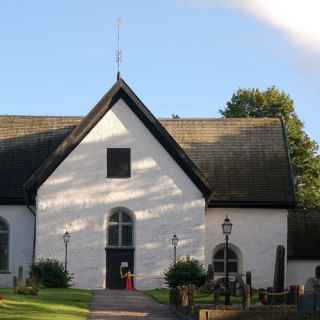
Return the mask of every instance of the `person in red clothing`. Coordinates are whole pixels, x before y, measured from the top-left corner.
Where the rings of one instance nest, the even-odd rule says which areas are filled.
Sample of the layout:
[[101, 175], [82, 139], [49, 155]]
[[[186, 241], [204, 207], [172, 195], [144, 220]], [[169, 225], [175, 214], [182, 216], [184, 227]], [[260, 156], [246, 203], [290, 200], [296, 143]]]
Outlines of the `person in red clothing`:
[[124, 274], [121, 267], [120, 270], [120, 275], [122, 279], [126, 279], [126, 289], [129, 291], [133, 291], [133, 279], [134, 275], [132, 274], [130, 270], [129, 270], [125, 273]]
[[133, 275], [130, 270], [127, 273], [126, 285], [126, 289], [129, 291], [132, 291], [133, 289]]

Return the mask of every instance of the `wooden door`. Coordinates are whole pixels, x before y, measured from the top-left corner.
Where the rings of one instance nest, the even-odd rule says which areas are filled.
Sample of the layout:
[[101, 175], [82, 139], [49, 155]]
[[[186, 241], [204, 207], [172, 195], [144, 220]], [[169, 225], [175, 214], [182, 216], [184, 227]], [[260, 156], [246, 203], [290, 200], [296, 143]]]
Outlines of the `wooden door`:
[[127, 265], [128, 267], [123, 268], [123, 272], [129, 270], [134, 274], [134, 249], [110, 248], [106, 249], [106, 287], [110, 289], [126, 289], [126, 279], [121, 279], [120, 270], [120, 265]]

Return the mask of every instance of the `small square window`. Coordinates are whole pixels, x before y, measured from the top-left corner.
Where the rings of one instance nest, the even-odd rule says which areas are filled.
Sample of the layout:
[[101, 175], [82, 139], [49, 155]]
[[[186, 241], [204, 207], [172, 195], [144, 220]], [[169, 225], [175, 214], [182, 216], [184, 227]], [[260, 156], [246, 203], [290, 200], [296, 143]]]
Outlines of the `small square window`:
[[131, 158], [130, 149], [128, 148], [107, 148], [107, 177], [110, 178], [129, 178], [131, 175]]

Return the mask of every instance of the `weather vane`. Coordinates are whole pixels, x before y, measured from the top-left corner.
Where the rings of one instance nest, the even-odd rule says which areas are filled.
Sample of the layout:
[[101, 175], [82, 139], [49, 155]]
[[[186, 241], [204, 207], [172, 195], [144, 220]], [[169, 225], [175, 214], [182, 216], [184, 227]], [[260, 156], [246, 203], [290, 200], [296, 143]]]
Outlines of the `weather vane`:
[[122, 21], [119, 17], [117, 20], [117, 48], [116, 53], [117, 71], [117, 80], [121, 79], [120, 78], [120, 64], [122, 61], [122, 52], [120, 48], [120, 28], [122, 24]]

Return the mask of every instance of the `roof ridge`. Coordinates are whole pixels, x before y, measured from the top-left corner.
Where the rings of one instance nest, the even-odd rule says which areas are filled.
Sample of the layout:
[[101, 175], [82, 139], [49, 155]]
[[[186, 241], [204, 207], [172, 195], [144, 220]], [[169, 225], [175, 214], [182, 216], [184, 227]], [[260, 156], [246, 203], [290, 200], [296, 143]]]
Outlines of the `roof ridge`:
[[0, 114], [0, 118], [9, 117], [29, 118], [80, 118], [84, 118], [84, 116], [73, 116], [65, 115], [67, 116], [62, 115], [58, 116], [60, 115], [8, 115], [10, 114], [6, 115], [2, 114], [1, 116]]
[[[163, 121], [220, 121], [229, 120], [233, 121], [256, 120], [263, 120], [280, 119], [276, 117], [258, 117], [260, 118], [252, 117], [230, 117], [226, 118], [220, 117], [222, 118], [206, 117], [194, 117], [178, 118], [176, 119], [172, 118], [160, 117], [156, 117], [158, 120]], [[10, 114], [6, 115], [0, 114], [0, 118], [10, 117], [23, 118], [57, 118], [61, 119], [66, 118], [68, 119], [73, 118], [82, 119], [86, 116], [85, 115], [81, 116], [71, 115], [15, 115], [17, 114], [13, 115]]]
[[159, 117], [158, 120], [171, 121], [214, 121], [233, 120], [243, 121], [246, 120], [270, 120], [272, 119], [277, 120], [280, 118], [276, 117], [258, 117], [260, 118], [254, 117], [237, 117], [229, 118], [231, 117], [226, 118], [220, 117], [222, 118], [217, 118], [207, 117], [209, 118], [202, 117], [196, 118], [198, 117], [184, 118], [175, 118], [177, 119], [171, 118]]

